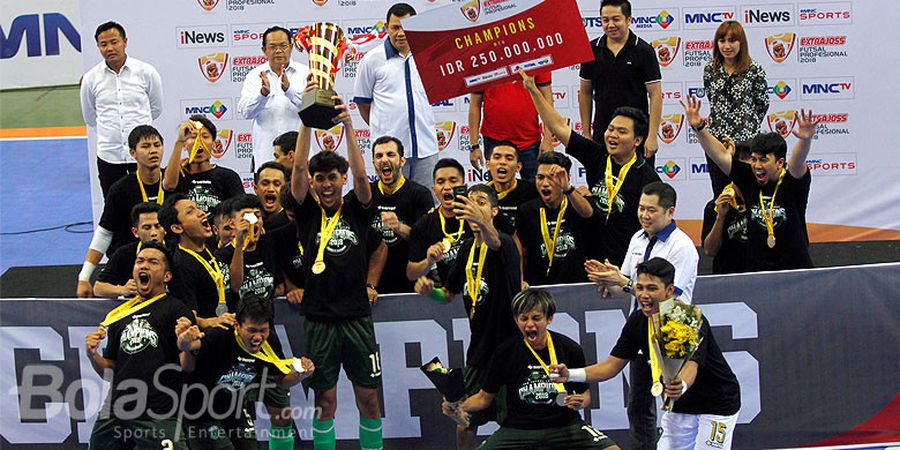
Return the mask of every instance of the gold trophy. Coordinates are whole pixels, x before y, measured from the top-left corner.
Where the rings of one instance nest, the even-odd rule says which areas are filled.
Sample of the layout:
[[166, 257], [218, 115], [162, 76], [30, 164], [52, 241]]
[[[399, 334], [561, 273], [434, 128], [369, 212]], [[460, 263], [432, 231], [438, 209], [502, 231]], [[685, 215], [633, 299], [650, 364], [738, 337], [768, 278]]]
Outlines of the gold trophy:
[[328, 130], [335, 126], [331, 119], [339, 113], [334, 108], [336, 102], [331, 98], [336, 95], [334, 90], [335, 80], [335, 75], [338, 71], [338, 64], [343, 58], [348, 49], [347, 41], [342, 30], [334, 23], [322, 22], [300, 28], [294, 38], [294, 43], [297, 48], [308, 52], [310, 72], [319, 88], [302, 94], [302, 105], [299, 115], [305, 126], [313, 128]]

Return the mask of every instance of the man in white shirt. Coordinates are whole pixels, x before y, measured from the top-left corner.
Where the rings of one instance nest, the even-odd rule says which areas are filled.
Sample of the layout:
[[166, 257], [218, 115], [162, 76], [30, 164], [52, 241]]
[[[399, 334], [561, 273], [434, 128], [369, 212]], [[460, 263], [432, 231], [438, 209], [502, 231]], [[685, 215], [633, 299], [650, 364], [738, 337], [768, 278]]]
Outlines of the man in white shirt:
[[309, 70], [306, 65], [291, 60], [292, 42], [290, 31], [277, 25], [267, 29], [263, 34], [262, 50], [269, 61], [255, 68], [248, 73], [242, 86], [241, 97], [237, 106], [237, 113], [240, 118], [253, 120], [252, 129], [253, 159], [251, 171], [264, 163], [273, 159], [273, 141], [283, 133], [298, 129], [300, 121], [298, 114], [302, 105], [301, 95], [306, 83]]
[[415, 8], [405, 3], [396, 3], [387, 12], [387, 32], [389, 38], [384, 44], [368, 52], [358, 66], [355, 88], [354, 100], [362, 117], [369, 124], [371, 136], [395, 136], [409, 152], [402, 172], [405, 177], [425, 186], [433, 185], [433, 169], [439, 156], [434, 114], [418, 72], [400, 21], [416, 14]]
[[162, 112], [162, 88], [160, 75], [153, 66], [126, 55], [127, 40], [124, 28], [116, 22], [106, 22], [96, 28], [95, 41], [104, 60], [93, 67], [83, 76], [80, 89], [81, 108], [85, 123], [95, 130], [98, 175], [104, 199], [112, 185], [125, 175], [136, 171], [136, 164], [129, 154], [128, 136], [137, 125], [150, 125]]

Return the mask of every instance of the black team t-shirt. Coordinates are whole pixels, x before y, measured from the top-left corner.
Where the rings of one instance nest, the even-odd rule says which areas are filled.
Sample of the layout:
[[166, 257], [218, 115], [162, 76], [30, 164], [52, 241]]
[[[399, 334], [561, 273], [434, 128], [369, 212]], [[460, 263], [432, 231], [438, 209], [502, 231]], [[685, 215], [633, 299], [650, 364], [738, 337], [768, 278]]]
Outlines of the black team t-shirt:
[[[556, 404], [557, 389], [519, 334], [502, 343], [494, 352], [482, 389], [487, 393], [496, 394], [503, 385], [507, 385], [506, 402], [507, 415], [501, 426], [519, 429], [544, 429], [565, 426], [582, 419], [579, 412]], [[566, 336], [550, 331], [558, 362], [569, 367], [585, 367], [585, 358], [581, 347]], [[583, 383], [565, 383], [566, 392], [579, 394], [588, 390], [589, 386]], [[536, 351], [545, 364], [551, 364], [549, 347]]]
[[[176, 247], [173, 256], [173, 276], [169, 286], [170, 293], [183, 301], [186, 306], [197, 312], [197, 316], [203, 318], [217, 317], [216, 310], [218, 303], [218, 292], [216, 284], [202, 264], [181, 248]], [[213, 269], [219, 265], [212, 252], [202, 251], [198, 253]], [[219, 267], [223, 276], [227, 277], [227, 273]], [[225, 283], [226, 295], [228, 290], [227, 280]]]
[[[193, 312], [177, 298], [168, 295], [110, 325], [107, 329], [107, 337], [103, 357], [115, 361], [116, 366], [108, 399], [112, 404], [112, 417], [122, 417], [122, 414], [139, 413], [141, 418], [149, 418], [148, 413], [163, 414], [177, 412], [171, 394], [162, 389], [179, 392], [182, 381], [175, 329], [178, 318], [183, 317], [195, 322]], [[136, 411], [138, 399], [146, 400], [146, 411]], [[135, 382], [140, 382], [146, 394], [135, 395], [141, 391], [134, 388]], [[130, 397], [134, 401], [122, 401], [121, 405], [117, 404], [120, 397]], [[153, 381], [158, 375], [158, 383]]]
[[288, 226], [284, 226], [267, 232], [267, 237], [276, 245], [273, 245], [275, 253], [277, 271], [283, 274], [284, 278], [289, 281], [295, 286], [299, 288], [303, 288], [305, 284], [305, 274], [304, 263], [305, 249], [301, 250], [300, 242], [298, 236], [298, 231], [294, 223]]
[[[412, 227], [410, 233], [410, 247], [408, 260], [413, 263], [421, 261], [426, 258], [428, 248], [444, 239], [445, 235], [442, 229], [440, 218], [440, 207], [436, 209], [418, 220]], [[454, 240], [450, 249], [436, 265], [435, 270], [430, 271], [427, 276], [435, 281], [437, 286], [443, 286], [446, 282], [451, 265], [456, 261], [463, 240], [471, 236], [471, 230], [466, 222], [463, 227], [462, 236]], [[459, 220], [453, 217], [445, 218], [446, 232], [456, 238], [459, 230]]]
[[196, 203], [198, 207], [206, 213], [211, 214], [217, 205], [221, 202], [245, 192], [240, 176], [233, 170], [219, 166], [215, 166], [209, 170], [195, 174], [187, 173], [180, 177], [175, 192], [183, 193]]
[[[474, 367], [487, 367], [495, 347], [510, 337], [519, 334], [512, 315], [511, 304], [512, 299], [520, 290], [519, 255], [513, 239], [508, 235], [500, 233], [501, 246], [499, 250], [488, 250], [477, 297], [474, 301], [469, 294], [466, 271], [469, 253], [475, 241], [474, 238], [467, 238], [461, 246], [458, 255], [448, 274], [446, 290], [461, 294], [466, 313], [469, 318], [471, 338], [467, 352], [466, 365]], [[477, 277], [479, 249], [475, 248], [471, 271], [473, 279]]]
[[[113, 233], [112, 239], [106, 253], [110, 258], [120, 246], [137, 240], [132, 233], [131, 210], [135, 205], [144, 201], [138, 183], [136, 173], [130, 173], [113, 184], [110, 189], [105, 200], [104, 208], [98, 225]], [[156, 202], [160, 186], [160, 182], [152, 184], [143, 184], [149, 202]]]
[[[301, 311], [309, 320], [320, 321], [340, 321], [369, 316], [371, 312], [366, 290], [368, 261], [367, 247], [368, 229], [375, 210], [371, 205], [362, 205], [354, 194], [344, 196], [340, 219], [325, 249], [324, 256], [325, 270], [320, 274], [314, 274], [311, 269], [318, 249], [322, 210], [312, 195], [308, 194], [304, 202], [295, 209], [294, 213], [301, 241], [306, 252], [304, 259], [306, 263], [306, 281]], [[329, 212], [328, 218], [332, 217], [335, 212]]]
[[274, 298], [276, 286], [283, 281], [281, 272], [278, 270], [277, 257], [272, 241], [268, 234], [259, 237], [255, 250], [251, 252], [245, 250], [243, 256], [243, 279], [237, 295], [229, 287], [230, 277], [230, 264], [234, 255], [235, 249], [231, 244], [219, 248], [215, 253], [217, 259], [224, 276], [229, 306], [232, 311], [236, 310], [239, 299], [249, 295], [253, 295], [270, 300]]
[[775, 182], [759, 187], [750, 165], [733, 158], [730, 178], [744, 195], [749, 211], [748, 218], [747, 271], [787, 270], [814, 267], [809, 252], [809, 242], [806, 224], [806, 214], [811, 182], [811, 177], [809, 169], [801, 179], [796, 179], [787, 171], [775, 197], [773, 212], [773, 222], [776, 244], [773, 249], [767, 246], [768, 232], [760, 201], [761, 192], [767, 215], [771, 202], [771, 198], [776, 186]]
[[[615, 265], [620, 266], [624, 260], [631, 237], [641, 228], [637, 215], [637, 211], [643, 187], [647, 184], [660, 180], [654, 168], [638, 154], [614, 200], [610, 202], [605, 181], [605, 175], [608, 153], [604, 144], [591, 141], [576, 133], [572, 133], [565, 151], [584, 165], [587, 184], [593, 195], [587, 199], [594, 205], [596, 212], [592, 218], [588, 257], [600, 260], [607, 258]], [[613, 184], [617, 183], [621, 166], [610, 158], [612, 166]], [[611, 202], [612, 211], [607, 218]]]
[[[706, 318], [703, 315], [700, 333], [702, 342], [692, 358], [698, 365], [698, 373], [694, 383], [682, 397], [675, 402], [673, 412], [689, 414], [702, 414], [731, 415], [737, 413], [740, 408], [740, 390], [736, 377], [727, 363], [716, 341]], [[610, 352], [612, 356], [629, 361], [640, 358], [647, 362], [649, 371], [648, 318], [639, 309], [629, 316], [616, 344]], [[651, 386], [637, 386], [632, 388], [649, 390]]]
[[107, 263], [97, 277], [97, 281], [119, 286], [126, 284], [128, 280], [132, 279], [134, 264], [138, 250], [139, 241], [135, 241], [124, 245], [118, 248], [109, 259]]
[[518, 208], [526, 202], [539, 197], [538, 192], [533, 181], [518, 180], [514, 189], [498, 201], [500, 212], [504, 219], [514, 228], [516, 227], [516, 220]]
[[290, 220], [287, 215], [286, 211], [282, 208], [278, 213], [271, 214], [263, 220], [264, 226], [267, 231], [272, 231], [276, 229], [290, 225]]
[[373, 196], [372, 204], [375, 209], [372, 219], [371, 226], [382, 238], [388, 249], [388, 253], [383, 272], [377, 287], [378, 292], [385, 294], [389, 293], [412, 292], [414, 284], [406, 278], [406, 268], [409, 257], [410, 242], [404, 239], [382, 224], [381, 213], [386, 212], [395, 212], [400, 222], [412, 227], [418, 219], [424, 216], [434, 205], [431, 193], [426, 187], [407, 179], [397, 192], [389, 195], [382, 194], [377, 181], [371, 183], [371, 189]]
[[[721, 246], [713, 260], [712, 270], [714, 274], [742, 273], [746, 271], [747, 245], [747, 211], [740, 212], [730, 207], [724, 218], [724, 226]], [[715, 199], [705, 205], [701, 241], [705, 240], [712, 230], [717, 218]]]
[[547, 230], [552, 240], [560, 208], [545, 208], [542, 198], [538, 198], [525, 203], [518, 209], [517, 227], [519, 240], [522, 244], [525, 259], [524, 270], [525, 281], [533, 286], [582, 282], [587, 280], [584, 265], [586, 255], [585, 244], [589, 221], [579, 216], [574, 207], [570, 204], [566, 209], [556, 242], [553, 262], [548, 275], [549, 257], [548, 251], [544, 243], [541, 229], [540, 208], [546, 209]]

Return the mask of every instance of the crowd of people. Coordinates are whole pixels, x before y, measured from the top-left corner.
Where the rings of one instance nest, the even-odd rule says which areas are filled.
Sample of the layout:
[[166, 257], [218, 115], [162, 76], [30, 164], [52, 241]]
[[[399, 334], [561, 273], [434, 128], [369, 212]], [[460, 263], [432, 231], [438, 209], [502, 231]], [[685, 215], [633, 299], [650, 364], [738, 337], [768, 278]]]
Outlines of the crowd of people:
[[[661, 182], [654, 168], [661, 109], [661, 75], [653, 48], [630, 30], [631, 6], [627, 0], [603, 0], [600, 11], [604, 35], [591, 43], [595, 59], [581, 65], [580, 113], [584, 131], [577, 134], [551, 104], [551, 73], [520, 74], [517, 80], [470, 95], [470, 164], [486, 167], [492, 181], [468, 186], [461, 162], [438, 156], [434, 118], [401, 22], [416, 12], [404, 2], [392, 6], [386, 15], [387, 39], [360, 61], [353, 101], [375, 138], [369, 155], [361, 152], [346, 101], [336, 96], [334, 124], [342, 124], [347, 158], [329, 150], [310, 155], [311, 130], [298, 120], [302, 95], [317, 88], [307, 67], [291, 59], [291, 31], [274, 25], [263, 33], [262, 50], [268, 60], [246, 76], [237, 115], [253, 121], [254, 194], [246, 194], [237, 172], [211, 162], [217, 124], [202, 115], [191, 116], [174, 131], [167, 160], [163, 134], [150, 124], [160, 111], [162, 81], [153, 66], [126, 55], [126, 30], [114, 21], [99, 25], [94, 36], [104, 60], [86, 74], [81, 87], [84, 117], [97, 133], [97, 165], [106, 203], [77, 281], [77, 296], [126, 297], [85, 341], [96, 371], [112, 371], [111, 408], [95, 425], [90, 448], [125, 448], [120, 426], [176, 448], [256, 448], [252, 402], [261, 401], [270, 414], [269, 449], [294, 448], [289, 388], [302, 381], [315, 392], [314, 448], [335, 449], [336, 384], [342, 366], [353, 386], [359, 417], [359, 442], [362, 449], [382, 448], [380, 356], [370, 312], [379, 294], [414, 292], [442, 304], [461, 297], [472, 330], [465, 366], [466, 401], [442, 407], [446, 415], [468, 415], [468, 426], [457, 425], [458, 448], [475, 448], [477, 426], [497, 420], [502, 427], [479, 448], [617, 448], [601, 431], [583, 422], [577, 411], [591, 405], [589, 383], [610, 379], [631, 362], [628, 412], [632, 448], [730, 448], [740, 402], [739, 387], [704, 319], [701, 348], [680, 377], [666, 384], [665, 394], [676, 401], [663, 417], [660, 438], [646, 335], [649, 317], [673, 297], [690, 304], [697, 273], [698, 249], [674, 219], [677, 195], [672, 185]], [[758, 132], [768, 106], [764, 68], [750, 58], [741, 24], [728, 20], [716, 30], [713, 56], [703, 73], [711, 117], [702, 117], [699, 98], [682, 101], [688, 121], [709, 161], [713, 197], [704, 214], [702, 246], [718, 273], [811, 268], [805, 218], [811, 178], [805, 161], [817, 123], [810, 111], [799, 115], [792, 152], [780, 134]], [[551, 294], [531, 286], [593, 282], [602, 297], [634, 298], [629, 319], [608, 359], [589, 366], [579, 344], [547, 329], [557, 307]], [[305, 357], [286, 360], [273, 327], [275, 296], [297, 305], [305, 319]], [[159, 389], [183, 383], [207, 387], [216, 395], [186, 397], [193, 419], [180, 422]], [[136, 379], [152, 385], [138, 414], [127, 383]], [[572, 157], [585, 166], [587, 187], [571, 184]], [[171, 373], [153, 386], [157, 368], [175, 364], [187, 375]], [[369, 182], [365, 158], [369, 158], [378, 180]], [[109, 260], [96, 277], [93, 272], [105, 253]]]

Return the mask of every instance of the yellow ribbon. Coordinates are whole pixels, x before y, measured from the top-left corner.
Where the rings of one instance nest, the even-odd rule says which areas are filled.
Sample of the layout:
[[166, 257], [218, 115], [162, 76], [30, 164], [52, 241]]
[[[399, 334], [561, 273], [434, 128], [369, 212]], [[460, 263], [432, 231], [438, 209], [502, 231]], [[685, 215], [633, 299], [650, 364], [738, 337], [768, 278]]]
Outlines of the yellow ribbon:
[[[137, 182], [139, 186], [143, 202], [150, 202], [146, 192], [145, 188], [140, 176], [140, 172], [139, 169], [136, 173]], [[162, 176], [162, 172], [160, 169], [160, 174], [158, 192], [156, 202], [158, 205], [162, 205], [164, 201], [164, 193]]]
[[607, 200], [608, 204], [606, 220], [608, 221], [614, 206], [616, 197], [618, 192], [621, 188], [630, 169], [637, 160], [637, 153], [635, 153], [629, 161], [619, 169], [618, 181], [614, 183], [612, 173], [612, 160], [611, 155], [607, 157], [605, 172], [605, 182], [607, 190]]
[[105, 328], [114, 323], [152, 304], [166, 296], [167, 293], [164, 292], [144, 301], [139, 295], [127, 301], [110, 311], [99, 325]]
[[342, 208], [342, 206], [338, 208], [337, 212], [330, 219], [326, 219], [326, 210], [320, 205], [319, 205], [321, 212], [321, 227], [319, 245], [315, 263], [324, 262], [324, 251], [340, 219]]
[[384, 187], [385, 187], [381, 180], [379, 180], [377, 186], [382, 195], [389, 195], [395, 193], [401, 189], [404, 185], [406, 181], [405, 177], [401, 175], [398, 181], [395, 183], [395, 187], [387, 194], [385, 192]]
[[[505, 197], [511, 192], [516, 189], [517, 185], [517, 179], [513, 179], [513, 181], [512, 186], [508, 189], [504, 191], [498, 192], [497, 193], [498, 200], [502, 200]], [[492, 187], [496, 186], [493, 180], [489, 182], [488, 181], [487, 185]]]
[[659, 346], [655, 331], [655, 323], [653, 317], [648, 317], [648, 344], [650, 355], [651, 377], [653, 382], [661, 381], [662, 377], [661, 363], [661, 359], [658, 352]]
[[546, 208], [542, 207], [540, 209], [540, 223], [543, 240], [548, 256], [548, 265], [547, 270], [548, 274], [554, 259], [556, 245], [563, 218], [568, 205], [568, 200], [564, 197], [560, 206], [556, 221], [554, 232], [552, 238], [552, 242], [549, 232], [546, 216]]
[[235, 338], [239, 346], [244, 352], [253, 357], [271, 364], [278, 368], [283, 374], [287, 374], [291, 373], [293, 366], [294, 358], [288, 359], [283, 359], [279, 358], [270, 345], [267, 340], [262, 343], [262, 352], [252, 353], [248, 350], [236, 329], [234, 331]]
[[[742, 204], [738, 204], [737, 201], [734, 183], [732, 182], [727, 185], [722, 191], [722, 194], [728, 194], [732, 196], [732, 200], [729, 202], [732, 208], [739, 212], [743, 212], [746, 210], [746, 206]], [[718, 206], [714, 206], [714, 211], [718, 213]]]
[[444, 240], [452, 243], [460, 239], [463, 233], [465, 221], [459, 218], [459, 230], [455, 233], [451, 234], [446, 231], [446, 220], [443, 214], [438, 210], [438, 215], [440, 220], [442, 233], [443, 233], [445, 237]]
[[[552, 365], [558, 364], [555, 348], [549, 331], [547, 331], [547, 344], [550, 357], [550, 361]], [[530, 345], [527, 339], [523, 339], [524, 343], [532, 353], [541, 366], [545, 373], [550, 377], [550, 370], [548, 366], [540, 357], [534, 349]], [[558, 392], [565, 392], [565, 386], [561, 383], [553, 383]]]
[[206, 144], [201, 138], [201, 127], [196, 128], [197, 135], [189, 155], [188, 162], [192, 163], [195, 158], [198, 151], [201, 147], [202, 148], [211, 154], [213, 154]]
[[779, 176], [775, 189], [771, 197], [768, 211], [766, 208], [763, 198], [762, 192], [760, 189], [759, 196], [760, 206], [762, 209], [763, 217], [765, 221], [768, 234], [770, 239], [774, 238], [774, 211], [775, 199], [780, 186], [786, 173], [786, 169], [782, 169]]
[[466, 268], [466, 272], [467, 288], [469, 296], [472, 302], [472, 308], [469, 315], [470, 320], [474, 318], [478, 297], [480, 294], [480, 285], [483, 277], [483, 273], [488, 247], [485, 243], [480, 243], [477, 274], [473, 275], [472, 271], [476, 246], [474, 240], [468, 256]]
[[213, 262], [212, 265], [197, 253], [179, 244], [179, 248], [193, 257], [203, 266], [216, 285], [218, 297], [218, 304], [226, 304], [225, 298], [224, 278], [220, 269], [209, 249], [204, 248], [205, 252]]

